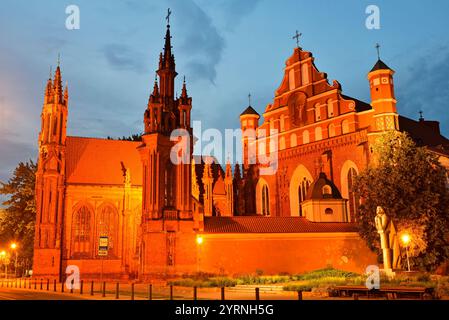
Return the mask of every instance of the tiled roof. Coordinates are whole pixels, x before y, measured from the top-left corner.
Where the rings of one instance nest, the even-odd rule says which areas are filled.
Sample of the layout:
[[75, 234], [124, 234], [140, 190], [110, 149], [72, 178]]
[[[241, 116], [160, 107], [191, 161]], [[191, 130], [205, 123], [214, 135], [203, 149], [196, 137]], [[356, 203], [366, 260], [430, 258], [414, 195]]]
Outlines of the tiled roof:
[[379, 59], [371, 70], [370, 72], [376, 71], [379, 70], [393, 70], [387, 66], [383, 61]]
[[369, 104], [358, 99], [348, 96], [342, 94], [341, 96], [346, 100], [353, 100], [355, 103], [355, 108], [356, 112], [361, 112], [369, 110], [373, 109], [371, 108], [373, 107]]
[[441, 152], [445, 153], [449, 153], [449, 140], [440, 134], [438, 122], [432, 121], [416, 121], [403, 116], [399, 116], [399, 127], [400, 131], [408, 133], [418, 146], [424, 146], [437, 148]]
[[137, 142], [78, 137], [67, 137], [66, 144], [66, 173], [67, 183], [72, 184], [120, 185], [123, 185], [124, 181], [121, 162], [130, 170], [131, 181], [132, 185], [142, 185], [142, 166], [139, 153], [136, 148], [142, 143]]
[[204, 232], [207, 233], [324, 233], [347, 232], [357, 232], [357, 225], [350, 223], [317, 223], [311, 222], [302, 217], [271, 217], [249, 216], [243, 217], [204, 217]]
[[241, 114], [241, 116], [246, 115], [256, 115], [260, 116], [259, 115], [255, 109], [250, 106]]

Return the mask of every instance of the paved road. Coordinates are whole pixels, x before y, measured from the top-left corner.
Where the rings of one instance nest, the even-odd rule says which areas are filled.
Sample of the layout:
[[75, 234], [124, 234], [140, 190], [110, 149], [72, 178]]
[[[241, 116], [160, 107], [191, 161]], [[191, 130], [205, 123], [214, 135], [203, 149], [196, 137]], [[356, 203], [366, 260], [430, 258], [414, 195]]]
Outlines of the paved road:
[[81, 297], [71, 296], [67, 294], [48, 293], [43, 291], [37, 291], [25, 290], [5, 288], [0, 288], [0, 300], [84, 300]]

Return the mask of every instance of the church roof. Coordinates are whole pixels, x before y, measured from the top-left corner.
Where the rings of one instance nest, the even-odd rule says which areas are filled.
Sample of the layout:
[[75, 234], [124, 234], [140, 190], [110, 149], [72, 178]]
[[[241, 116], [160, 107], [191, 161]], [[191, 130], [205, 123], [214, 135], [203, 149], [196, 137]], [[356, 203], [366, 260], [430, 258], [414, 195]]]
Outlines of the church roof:
[[248, 115], [255, 115], [259, 116], [258, 112], [253, 108], [251, 106], [247, 106], [249, 107], [246, 109], [245, 110], [241, 115], [241, 116]]
[[137, 148], [142, 142], [137, 142], [78, 137], [67, 137], [66, 144], [66, 178], [68, 184], [83, 184], [106, 185], [124, 185], [124, 179], [121, 163], [130, 170], [131, 185], [142, 186], [142, 166], [139, 154]]
[[242, 216], [238, 217], [204, 217], [204, 232], [207, 233], [325, 233], [348, 232], [357, 232], [357, 225], [350, 223], [314, 223], [302, 217], [272, 217], [250, 216]]
[[426, 146], [432, 148], [437, 148], [441, 152], [449, 154], [449, 139], [445, 138], [440, 132], [439, 126], [439, 122], [435, 121], [424, 121], [426, 120], [416, 121], [403, 116], [399, 116], [399, 129], [403, 132], [407, 132], [414, 141], [418, 146]]
[[391, 68], [386, 65], [383, 61], [379, 59], [371, 70], [370, 72], [376, 71], [379, 70], [392, 70]]
[[[307, 196], [307, 200], [312, 200], [333, 199], [343, 199], [338, 189], [332, 181], [328, 179], [325, 173], [320, 173], [319, 178], [314, 181], [310, 186]], [[322, 189], [326, 186], [330, 187], [330, 193], [326, 194]]]

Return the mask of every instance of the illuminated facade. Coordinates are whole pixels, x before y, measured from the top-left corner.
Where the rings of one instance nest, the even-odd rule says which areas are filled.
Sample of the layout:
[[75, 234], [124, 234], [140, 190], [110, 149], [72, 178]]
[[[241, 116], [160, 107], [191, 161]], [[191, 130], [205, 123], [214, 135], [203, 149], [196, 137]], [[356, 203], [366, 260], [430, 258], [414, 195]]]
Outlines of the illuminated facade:
[[[188, 96], [185, 81], [180, 97], [174, 95], [174, 85], [177, 74], [171, 43], [170, 26], [167, 26], [164, 51], [159, 58], [158, 77], [144, 114], [144, 133], [141, 140], [137, 142], [66, 136], [69, 102], [68, 89], [62, 87], [60, 66], [46, 88], [39, 139], [39, 155], [36, 189], [37, 214], [35, 243], [34, 270], [35, 277], [61, 277], [67, 265], [78, 265], [82, 278], [146, 279], [159, 274], [191, 273], [197, 271], [233, 274], [263, 270], [267, 273], [295, 273], [332, 265], [342, 269], [360, 271], [370, 264], [376, 263], [376, 258], [359, 237], [354, 222], [359, 200], [353, 189], [354, 177], [372, 161], [372, 145], [378, 135], [388, 130], [408, 131], [415, 140], [437, 152], [446, 164], [449, 141], [440, 135], [438, 123], [422, 119], [415, 121], [401, 116], [397, 113], [392, 70], [379, 60], [368, 74], [372, 100], [369, 104], [344, 95], [338, 81], [329, 84], [327, 76], [316, 68], [312, 54], [297, 47], [287, 60], [282, 83], [276, 91], [273, 103], [267, 106], [259, 126], [260, 116], [250, 105], [240, 116], [241, 128], [268, 132], [255, 140], [244, 136], [242, 143], [244, 157], [241, 166], [221, 165], [193, 156], [192, 150], [185, 150], [181, 156], [191, 160], [192, 164], [174, 164], [169, 155], [176, 142], [169, 139], [172, 130], [184, 130], [186, 140], [193, 142], [191, 119], [192, 98]], [[247, 152], [254, 145], [257, 156], [278, 152], [278, 169], [275, 175], [259, 175], [259, 162]], [[108, 237], [107, 256], [99, 253], [99, 237]], [[200, 233], [203, 241], [199, 243], [196, 238]]]

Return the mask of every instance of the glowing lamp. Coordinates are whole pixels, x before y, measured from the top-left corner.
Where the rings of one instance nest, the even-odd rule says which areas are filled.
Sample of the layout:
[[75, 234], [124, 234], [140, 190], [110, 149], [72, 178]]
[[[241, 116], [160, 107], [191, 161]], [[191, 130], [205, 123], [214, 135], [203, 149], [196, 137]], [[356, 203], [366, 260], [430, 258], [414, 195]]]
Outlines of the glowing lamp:
[[199, 245], [203, 244], [204, 240], [202, 236], [198, 235], [200, 236], [197, 236], [196, 241], [198, 245]]
[[401, 238], [402, 241], [405, 246], [406, 246], [410, 243], [411, 239], [410, 235], [408, 234], [403, 234]]

